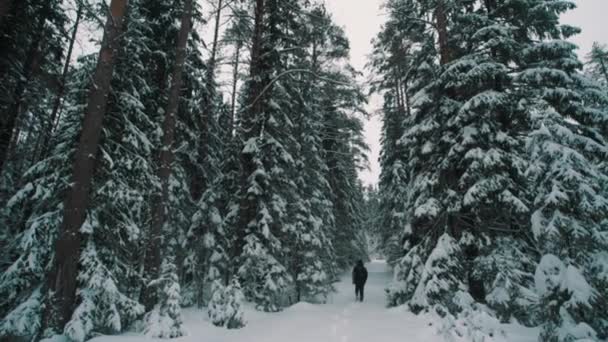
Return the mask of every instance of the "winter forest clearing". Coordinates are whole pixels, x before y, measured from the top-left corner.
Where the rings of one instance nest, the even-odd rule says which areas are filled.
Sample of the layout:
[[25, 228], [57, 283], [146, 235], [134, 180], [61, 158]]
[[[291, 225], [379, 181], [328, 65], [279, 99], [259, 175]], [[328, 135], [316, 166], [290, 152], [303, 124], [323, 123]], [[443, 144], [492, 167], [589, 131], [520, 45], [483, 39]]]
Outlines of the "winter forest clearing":
[[[351, 42], [361, 38], [349, 36], [328, 8], [341, 0], [0, 0], [0, 341], [102, 341], [169, 339], [188, 341], [531, 341], [548, 342], [605, 341], [608, 337], [608, 47], [599, 41], [583, 56], [572, 41], [582, 30], [560, 21], [576, 4], [567, 0], [378, 0], [384, 23], [374, 32], [364, 66], [352, 67]], [[364, 122], [381, 120], [378, 184], [364, 185], [360, 177], [368, 166], [369, 142]], [[359, 289], [367, 278], [366, 301], [355, 302], [350, 270]], [[368, 271], [353, 264], [377, 258], [387, 262], [368, 262]], [[597, 12], [608, 11], [606, 0], [595, 4]], [[364, 4], [349, 0], [351, 13]]]

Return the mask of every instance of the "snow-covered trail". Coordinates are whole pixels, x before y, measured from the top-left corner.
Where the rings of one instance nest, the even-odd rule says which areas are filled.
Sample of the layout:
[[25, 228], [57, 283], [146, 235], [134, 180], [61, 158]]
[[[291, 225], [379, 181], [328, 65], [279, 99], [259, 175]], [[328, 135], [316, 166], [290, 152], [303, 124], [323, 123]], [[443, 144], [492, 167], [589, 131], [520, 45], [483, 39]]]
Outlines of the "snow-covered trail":
[[[391, 278], [391, 271], [383, 261], [374, 261], [366, 265], [369, 275], [365, 290], [365, 302], [355, 302], [354, 286], [351, 282], [350, 274], [345, 274], [336, 286], [337, 291], [330, 296], [327, 304], [319, 304], [299, 303], [278, 313], [265, 313], [257, 311], [250, 306], [246, 307], [245, 316], [248, 322], [246, 327], [236, 330], [215, 327], [209, 322], [205, 311], [190, 309], [184, 310], [183, 315], [187, 335], [171, 341], [180, 342], [395, 342], [438, 342], [446, 340], [437, 333], [440, 324], [436, 316], [424, 315], [415, 315], [407, 310], [405, 306], [386, 309], [384, 290]], [[520, 326], [506, 327], [505, 335], [484, 341], [501, 342], [531, 342], [536, 340], [528, 329]], [[93, 342], [139, 342], [155, 340], [138, 334], [133, 333], [119, 336], [106, 336], [95, 338]], [[471, 342], [469, 338], [463, 335], [449, 340], [457, 342]]]
[[196, 322], [201, 319], [187, 313], [187, 325], [191, 336], [208, 336], [207, 341], [232, 342], [348, 342], [432, 341], [438, 339], [433, 328], [421, 329], [421, 325], [429, 325], [424, 319], [398, 309], [390, 310], [386, 308], [384, 290], [391, 278], [391, 273], [384, 261], [374, 261], [366, 265], [369, 275], [365, 290], [365, 300], [361, 303], [355, 301], [354, 286], [351, 282], [350, 274], [345, 274], [336, 286], [337, 291], [330, 296], [327, 304], [319, 305], [304, 303], [299, 303], [279, 313], [268, 314], [247, 310], [248, 325], [244, 329], [229, 331], [222, 329], [216, 329], [210, 334], [208, 322]]

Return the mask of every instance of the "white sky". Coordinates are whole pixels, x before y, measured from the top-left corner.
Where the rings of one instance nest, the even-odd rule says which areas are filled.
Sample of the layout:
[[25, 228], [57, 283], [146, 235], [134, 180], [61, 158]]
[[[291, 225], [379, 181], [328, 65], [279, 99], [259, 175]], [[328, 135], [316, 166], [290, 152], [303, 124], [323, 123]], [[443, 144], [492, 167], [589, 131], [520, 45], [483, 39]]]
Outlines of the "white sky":
[[[351, 63], [358, 70], [363, 70], [369, 53], [371, 53], [371, 39], [376, 35], [385, 19], [381, 13], [380, 6], [383, 0], [325, 0], [327, 5], [338, 25], [343, 26], [351, 44]], [[608, 25], [603, 21], [608, 11], [608, 0], [576, 0], [578, 8], [564, 15], [562, 22], [582, 28], [582, 33], [572, 40], [580, 46], [579, 54], [583, 58], [589, 51], [594, 40], [608, 45]], [[370, 167], [368, 171], [361, 172], [360, 176], [365, 184], [377, 184], [380, 171], [378, 160], [380, 148], [379, 138], [380, 140], [381, 125], [378, 115], [373, 115], [365, 126], [366, 138], [371, 150], [369, 155]], [[370, 113], [376, 112], [381, 106], [380, 98], [376, 97], [371, 99], [368, 109]]]

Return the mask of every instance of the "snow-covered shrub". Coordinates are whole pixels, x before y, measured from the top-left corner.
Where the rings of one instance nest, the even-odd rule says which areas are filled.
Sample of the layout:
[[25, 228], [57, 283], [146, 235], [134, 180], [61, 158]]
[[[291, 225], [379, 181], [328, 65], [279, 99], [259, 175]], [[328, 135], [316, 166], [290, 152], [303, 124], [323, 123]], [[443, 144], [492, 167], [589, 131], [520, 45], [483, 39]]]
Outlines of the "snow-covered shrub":
[[41, 313], [43, 305], [42, 300], [42, 295], [39, 288], [34, 290], [31, 296], [0, 321], [0, 336], [11, 336], [30, 337], [35, 335], [39, 330], [41, 326]]
[[152, 281], [149, 285], [157, 288], [159, 303], [145, 316], [145, 334], [152, 337], [163, 338], [176, 338], [184, 335], [184, 330], [182, 324], [180, 301], [180, 287], [178, 279], [176, 265], [171, 261], [164, 260], [161, 266], [161, 271], [160, 278]]
[[399, 260], [395, 266], [393, 281], [391, 282], [386, 290], [388, 306], [396, 306], [404, 304], [412, 297], [423, 272], [424, 264], [421, 258], [425, 253], [423, 253], [423, 244], [418, 244], [408, 251], [408, 252], [404, 257]]
[[415, 312], [428, 308], [434, 307], [440, 315], [446, 314], [448, 312], [454, 313], [459, 311], [458, 305], [454, 302], [455, 294], [466, 291], [464, 283], [464, 272], [462, 263], [463, 257], [457, 241], [445, 232], [438, 240], [436, 246], [427, 259], [422, 272], [420, 280], [409, 303], [410, 308]]
[[[599, 300], [596, 300], [595, 305], [597, 312], [608, 312], [608, 300], [600, 300], [603, 298], [608, 298], [608, 251], [601, 251], [591, 255], [591, 262], [589, 267], [590, 283], [596, 290], [598, 295]], [[594, 315], [591, 319], [599, 336], [608, 337], [608, 315]], [[608, 232], [608, 229], [603, 230]]]
[[283, 300], [284, 292], [293, 281], [287, 271], [286, 267], [279, 262], [254, 234], [245, 237], [246, 244], [242, 255], [244, 262], [239, 269], [239, 277], [245, 281], [246, 285], [244, 293], [248, 298], [256, 303], [256, 308], [261, 311], [270, 312], [275, 312], [280, 311], [283, 307]]
[[219, 326], [223, 326], [225, 323], [225, 318], [224, 309], [226, 304], [225, 293], [225, 288], [218, 279], [212, 284], [212, 295], [207, 308], [208, 314], [211, 321], [213, 325]]
[[217, 326], [224, 326], [230, 329], [237, 329], [245, 326], [246, 322], [244, 318], [244, 314], [242, 306], [243, 299], [244, 297], [238, 280], [236, 277], [232, 279], [230, 286], [225, 287], [218, 281], [215, 282], [213, 286], [213, 294], [208, 306], [208, 311], [209, 317], [212, 323]]
[[482, 279], [487, 290], [485, 300], [490, 308], [494, 309], [502, 322], [509, 322], [512, 317], [528, 325], [533, 325], [537, 323], [534, 318], [533, 309], [538, 299], [533, 289], [533, 274], [535, 267], [535, 262], [530, 255], [525, 253], [525, 245], [519, 240], [509, 237], [498, 237], [490, 245], [482, 249], [481, 254], [473, 264], [473, 272], [475, 276]]
[[[541, 299], [539, 312], [543, 323], [541, 337], [547, 341], [568, 341], [578, 338], [590, 338], [597, 335], [599, 339], [608, 337], [607, 321], [598, 314], [608, 301], [605, 291], [600, 290], [607, 284], [598, 277], [602, 269], [595, 266], [594, 258], [608, 248], [605, 236], [605, 214], [608, 209], [608, 198], [603, 185], [608, 183], [608, 177], [597, 167], [597, 158], [608, 154], [608, 148], [594, 129], [576, 124], [565, 118], [551, 105], [544, 103], [538, 105], [532, 113], [535, 130], [531, 132], [528, 147], [531, 157], [531, 162], [527, 172], [534, 188], [534, 200], [535, 210], [531, 217], [531, 226], [534, 239], [541, 252], [542, 257], [535, 273], [536, 290]], [[562, 49], [561, 45], [550, 45], [555, 49]]]
[[118, 289], [117, 282], [112, 272], [106, 267], [92, 241], [89, 241], [81, 256], [81, 270], [78, 277], [80, 285], [78, 291], [79, 304], [74, 311], [70, 320], [65, 327], [64, 332], [72, 341], [81, 342], [89, 338], [94, 331], [112, 333], [122, 332], [123, 323], [132, 321], [144, 313], [143, 306], [131, 299]]
[[541, 298], [543, 324], [539, 340], [550, 342], [568, 342], [583, 339], [595, 340], [597, 336], [596, 331], [584, 321], [592, 314], [592, 304], [596, 295], [595, 291], [590, 285], [577, 267], [573, 265], [567, 265], [555, 255], [547, 254], [542, 257], [535, 273], [535, 283], [536, 289]]
[[509, 341], [505, 332], [502, 328], [501, 322], [495, 316], [492, 312], [482, 305], [475, 303], [468, 294], [462, 293], [464, 297], [469, 297], [460, 303], [464, 305], [461, 309], [461, 312], [455, 315], [449, 314], [444, 317], [440, 318], [437, 333], [447, 341], [454, 342], [458, 341], [467, 342], [481, 342], [504, 341]]

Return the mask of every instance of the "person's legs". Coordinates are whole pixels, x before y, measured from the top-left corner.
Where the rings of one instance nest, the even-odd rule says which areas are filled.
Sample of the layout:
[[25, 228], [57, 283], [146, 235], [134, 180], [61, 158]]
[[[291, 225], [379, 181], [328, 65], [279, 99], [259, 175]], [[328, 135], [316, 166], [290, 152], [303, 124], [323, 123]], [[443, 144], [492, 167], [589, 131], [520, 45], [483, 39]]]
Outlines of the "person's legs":
[[357, 300], [362, 301], [363, 299], [363, 284], [356, 284], [356, 296]]
[[360, 287], [360, 301], [362, 302], [364, 298], [364, 285], [363, 283]]

